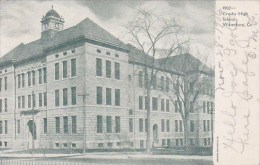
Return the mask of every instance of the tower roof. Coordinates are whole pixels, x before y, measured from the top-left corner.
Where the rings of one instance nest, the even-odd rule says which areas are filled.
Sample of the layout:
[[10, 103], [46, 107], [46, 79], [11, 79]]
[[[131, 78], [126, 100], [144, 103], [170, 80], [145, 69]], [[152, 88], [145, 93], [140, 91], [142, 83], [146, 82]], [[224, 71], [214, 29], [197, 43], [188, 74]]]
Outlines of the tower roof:
[[51, 9], [51, 10], [47, 12], [45, 16], [46, 18], [49, 17], [55, 17], [60, 18], [60, 16], [55, 10]]

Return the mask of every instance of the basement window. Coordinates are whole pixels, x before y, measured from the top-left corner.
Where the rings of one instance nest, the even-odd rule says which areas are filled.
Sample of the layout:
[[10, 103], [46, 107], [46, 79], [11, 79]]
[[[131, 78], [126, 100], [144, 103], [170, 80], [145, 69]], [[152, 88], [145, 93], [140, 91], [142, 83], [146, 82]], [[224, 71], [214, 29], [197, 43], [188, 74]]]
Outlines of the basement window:
[[113, 145], [112, 141], [111, 143], [110, 141], [107, 145], [109, 146], [107, 147], [112, 147]]
[[59, 143], [55, 143], [55, 147], [59, 147]]
[[68, 144], [67, 143], [63, 143], [63, 145], [66, 149], [68, 146]]
[[117, 142], [116, 144], [117, 146], [121, 146], [121, 142]]
[[106, 55], [110, 55], [110, 52], [106, 52]]
[[104, 143], [98, 143], [98, 147], [104, 147]]
[[76, 148], [76, 143], [72, 143], [72, 147], [75, 148]]

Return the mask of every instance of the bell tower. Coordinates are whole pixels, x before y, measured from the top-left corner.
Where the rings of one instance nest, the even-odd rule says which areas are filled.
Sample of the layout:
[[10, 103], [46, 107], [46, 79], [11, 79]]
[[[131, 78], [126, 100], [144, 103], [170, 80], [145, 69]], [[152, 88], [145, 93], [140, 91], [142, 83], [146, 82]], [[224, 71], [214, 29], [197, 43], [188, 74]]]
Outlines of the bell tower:
[[42, 24], [42, 28], [41, 37], [43, 39], [49, 40], [54, 36], [56, 32], [63, 30], [64, 26], [64, 19], [54, 10], [53, 9], [53, 5], [51, 10], [47, 12], [45, 16], [44, 15], [41, 21]]

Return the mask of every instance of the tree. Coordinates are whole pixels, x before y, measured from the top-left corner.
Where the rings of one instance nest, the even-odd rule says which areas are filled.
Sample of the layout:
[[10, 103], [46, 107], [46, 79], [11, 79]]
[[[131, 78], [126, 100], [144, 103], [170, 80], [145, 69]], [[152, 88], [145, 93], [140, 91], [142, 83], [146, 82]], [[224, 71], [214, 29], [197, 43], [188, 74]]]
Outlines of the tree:
[[198, 100], [201, 96], [205, 94], [205, 93], [214, 97], [213, 93], [214, 75], [214, 71], [208, 67], [202, 62], [188, 53], [183, 54], [179, 55], [167, 59], [167, 61], [164, 66], [165, 70], [174, 69], [181, 75], [176, 75], [165, 73], [169, 86], [164, 92], [167, 97], [168, 97], [175, 107], [175, 108], [180, 114], [183, 122], [184, 134], [184, 146], [187, 147], [188, 145], [189, 134], [188, 131], [188, 124], [190, 113], [193, 113], [196, 108], [200, 109], [201, 107], [198, 102]]
[[170, 19], [166, 20], [165, 18], [155, 15], [153, 12], [143, 9], [139, 9], [136, 15], [125, 27], [127, 33], [130, 37], [130, 41], [134, 46], [138, 48], [143, 56], [142, 64], [144, 75], [144, 81], [147, 98], [146, 104], [147, 110], [147, 143], [146, 145], [147, 153], [150, 153], [151, 148], [150, 135], [151, 128], [150, 124], [151, 118], [151, 111], [150, 104], [151, 88], [157, 74], [159, 70], [164, 64], [164, 62], [158, 63], [156, 59], [158, 57], [164, 52], [165, 61], [167, 61], [168, 56], [169, 57], [183, 45], [189, 42], [189, 39], [185, 39], [184, 35], [184, 31], [182, 26], [178, 25], [174, 19]]

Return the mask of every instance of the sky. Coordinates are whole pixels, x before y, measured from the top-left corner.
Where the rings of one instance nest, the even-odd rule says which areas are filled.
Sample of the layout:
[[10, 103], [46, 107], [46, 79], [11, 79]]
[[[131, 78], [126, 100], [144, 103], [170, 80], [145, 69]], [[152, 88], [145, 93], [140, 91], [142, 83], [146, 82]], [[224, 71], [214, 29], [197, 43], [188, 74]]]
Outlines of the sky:
[[106, 0], [94, 1], [95, 0], [79, 1], [44, 1], [28, 1], [24, 0], [18, 1], [12, 1], [0, 0], [0, 58], [21, 43], [25, 44], [40, 38], [41, 32], [41, 19], [52, 7], [65, 19], [65, 29], [75, 25], [87, 17], [102, 27], [121, 40], [126, 43], [128, 42], [127, 38], [123, 35], [126, 31], [123, 25], [125, 25], [132, 19], [138, 8], [143, 8], [151, 10], [155, 13], [163, 17], [168, 17], [175, 18], [179, 23], [190, 31], [191, 43], [191, 47], [194, 52], [198, 51], [202, 54], [210, 57], [210, 58], [214, 57], [214, 17], [215, 1], [201, 1], [197, 0], [189, 1], [174, 0], [168, 1], [159, 0], [155, 1], [129, 0], [114, 0], [110, 1]]

